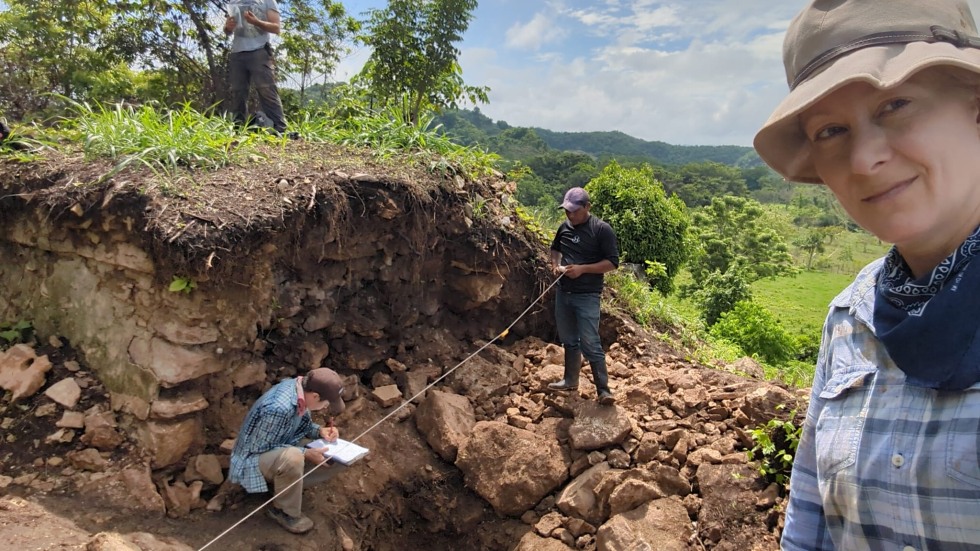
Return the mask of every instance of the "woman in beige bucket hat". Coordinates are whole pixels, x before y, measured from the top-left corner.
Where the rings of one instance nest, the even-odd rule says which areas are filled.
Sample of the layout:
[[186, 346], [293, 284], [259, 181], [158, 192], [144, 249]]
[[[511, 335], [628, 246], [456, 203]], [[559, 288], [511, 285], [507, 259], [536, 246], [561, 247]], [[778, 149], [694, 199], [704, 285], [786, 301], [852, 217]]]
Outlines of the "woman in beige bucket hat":
[[791, 22], [784, 44], [784, 59], [790, 92], [755, 137], [755, 147], [766, 162], [789, 180], [827, 185], [855, 221], [894, 247], [886, 256], [863, 269], [852, 284], [832, 301], [824, 329], [808, 413], [793, 468], [782, 549], [980, 550], [980, 259], [980, 208], [980, 41], [971, 11], [964, 0], [814, 0]]

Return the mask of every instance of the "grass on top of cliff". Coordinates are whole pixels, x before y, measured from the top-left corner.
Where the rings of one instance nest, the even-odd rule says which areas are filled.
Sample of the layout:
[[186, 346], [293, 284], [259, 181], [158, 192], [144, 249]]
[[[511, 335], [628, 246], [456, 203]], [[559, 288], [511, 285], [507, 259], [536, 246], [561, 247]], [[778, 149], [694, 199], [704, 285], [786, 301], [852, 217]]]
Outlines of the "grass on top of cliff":
[[[270, 150], [284, 152], [291, 140], [260, 129], [243, 132], [231, 119], [196, 110], [187, 105], [177, 109], [158, 109], [152, 106], [107, 105], [71, 103], [74, 117], [64, 119], [62, 134], [71, 141], [80, 144], [85, 155], [90, 158], [108, 158], [115, 164], [114, 173], [134, 163], [144, 165], [159, 175], [174, 176], [182, 168], [213, 169], [249, 163], [269, 155]], [[491, 173], [500, 157], [474, 147], [464, 147], [437, 133], [432, 116], [425, 116], [415, 123], [407, 123], [400, 109], [391, 107], [375, 112], [366, 112], [341, 119], [306, 112], [289, 123], [287, 134], [295, 132], [304, 142], [340, 145], [370, 151], [380, 162], [397, 157], [429, 172], [458, 173], [475, 178]]]

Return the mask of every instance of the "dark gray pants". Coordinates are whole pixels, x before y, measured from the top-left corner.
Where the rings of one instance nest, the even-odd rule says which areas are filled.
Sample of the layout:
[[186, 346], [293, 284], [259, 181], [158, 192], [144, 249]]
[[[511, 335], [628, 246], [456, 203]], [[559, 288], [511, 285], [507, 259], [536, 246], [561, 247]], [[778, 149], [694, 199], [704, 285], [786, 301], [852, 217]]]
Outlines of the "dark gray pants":
[[229, 60], [229, 81], [232, 95], [230, 110], [238, 121], [244, 124], [247, 120], [247, 101], [250, 85], [256, 89], [262, 110], [271, 121], [275, 130], [281, 133], [285, 131], [286, 125], [276, 83], [275, 62], [269, 51], [265, 47], [252, 51], [231, 53]]

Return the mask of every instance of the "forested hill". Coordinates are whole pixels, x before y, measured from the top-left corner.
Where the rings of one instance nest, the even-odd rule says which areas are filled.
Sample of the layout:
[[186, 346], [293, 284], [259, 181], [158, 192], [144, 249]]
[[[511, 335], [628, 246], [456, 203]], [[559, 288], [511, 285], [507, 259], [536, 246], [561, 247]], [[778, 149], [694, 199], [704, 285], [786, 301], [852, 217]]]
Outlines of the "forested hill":
[[662, 165], [680, 165], [710, 161], [743, 168], [748, 168], [761, 165], [761, 161], [752, 148], [741, 146], [690, 146], [674, 145], [663, 142], [642, 140], [618, 131], [586, 132], [557, 132], [540, 128], [513, 127], [503, 120], [494, 121], [476, 109], [470, 110], [450, 110], [437, 117], [435, 123], [442, 125], [443, 130], [465, 145], [477, 144], [487, 147], [508, 159], [523, 160], [544, 153], [549, 149], [561, 151], [580, 151], [599, 158], [636, 159], [646, 159]]
[[612, 156], [617, 158], [632, 157], [651, 157], [664, 164], [671, 165], [680, 165], [696, 162], [712, 161], [740, 167], [752, 167], [762, 162], [752, 148], [741, 146], [690, 146], [674, 145], [658, 141], [647, 141], [633, 137], [619, 131], [573, 132], [556, 132], [540, 128], [532, 128], [550, 148], [559, 150], [582, 151], [598, 157]]

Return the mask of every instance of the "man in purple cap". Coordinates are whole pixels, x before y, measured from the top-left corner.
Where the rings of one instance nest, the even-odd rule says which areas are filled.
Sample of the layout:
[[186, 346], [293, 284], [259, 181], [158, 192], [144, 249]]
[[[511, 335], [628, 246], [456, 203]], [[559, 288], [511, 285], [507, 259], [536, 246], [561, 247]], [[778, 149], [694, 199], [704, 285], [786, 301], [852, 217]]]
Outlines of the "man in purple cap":
[[318, 468], [300, 483], [292, 485], [307, 472], [325, 461], [321, 451], [302, 447], [301, 440], [321, 438], [330, 441], [336, 440], [340, 435], [333, 425], [322, 427], [311, 420], [311, 412], [329, 407], [330, 415], [338, 415], [344, 411], [345, 405], [342, 398], [343, 382], [336, 372], [328, 368], [317, 368], [308, 372], [306, 376], [285, 379], [274, 386], [258, 399], [246, 416], [232, 452], [228, 477], [231, 482], [241, 484], [248, 493], [267, 492], [271, 481], [276, 497], [266, 514], [289, 532], [301, 534], [313, 529], [313, 521], [301, 513], [303, 487], [330, 479], [342, 467], [339, 463]]
[[600, 404], [614, 405], [615, 399], [609, 388], [605, 356], [599, 337], [600, 297], [604, 282], [603, 274], [618, 268], [619, 258], [616, 234], [608, 223], [590, 214], [591, 204], [588, 193], [581, 186], [568, 190], [561, 206], [568, 218], [560, 226], [551, 246], [551, 261], [556, 274], [562, 274], [555, 304], [556, 323], [564, 349], [564, 378], [547, 386], [554, 391], [573, 391], [577, 389], [583, 354], [589, 361]]

